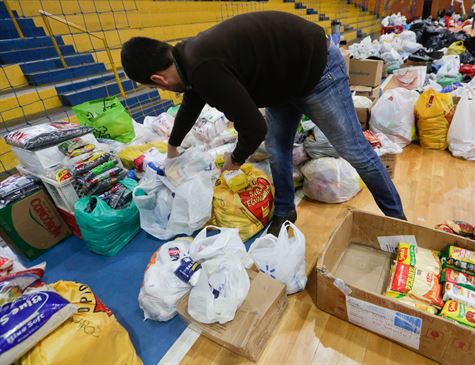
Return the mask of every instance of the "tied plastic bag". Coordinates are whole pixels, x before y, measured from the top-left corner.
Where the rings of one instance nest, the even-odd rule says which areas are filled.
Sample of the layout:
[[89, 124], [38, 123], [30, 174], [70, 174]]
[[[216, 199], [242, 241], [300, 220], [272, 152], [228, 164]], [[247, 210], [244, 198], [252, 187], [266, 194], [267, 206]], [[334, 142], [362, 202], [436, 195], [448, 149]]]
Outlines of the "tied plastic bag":
[[461, 157], [465, 159], [475, 161], [475, 90], [471, 87], [465, 87], [463, 91], [461, 99], [458, 104], [451, 124], [449, 128], [447, 139], [448, 141], [449, 149], [454, 156]]
[[457, 77], [459, 74], [460, 63], [460, 59], [458, 55], [447, 55], [434, 63], [441, 66], [437, 72], [437, 78], [440, 79], [444, 77], [448, 77], [453, 78]]
[[417, 119], [417, 123], [419, 135], [420, 145], [425, 148], [440, 150], [444, 150], [448, 147], [447, 140], [447, 136], [449, 124], [452, 120], [454, 112], [454, 106], [451, 94], [446, 94], [438, 93], [431, 89], [428, 89], [420, 96], [415, 106], [415, 112]]
[[295, 145], [292, 152], [292, 156], [293, 164], [294, 166], [298, 166], [305, 162], [309, 160], [309, 157], [305, 150], [304, 146], [302, 145]]
[[464, 46], [464, 42], [462, 41], [455, 41], [457, 42], [453, 42], [448, 48], [447, 54], [450, 55], [458, 55], [463, 53], [467, 51], [466, 47]]
[[172, 184], [177, 187], [188, 181], [201, 172], [209, 168], [213, 161], [212, 157], [208, 152], [204, 152], [197, 148], [190, 148], [178, 157], [171, 159], [167, 159], [165, 162], [165, 175]]
[[[75, 216], [83, 238], [86, 244], [91, 251], [101, 255], [110, 256], [117, 254], [140, 230], [140, 226], [139, 211], [133, 202], [127, 207], [123, 209], [113, 209], [107, 203], [95, 196], [90, 196], [79, 199], [75, 204]], [[129, 190], [133, 190], [137, 183], [133, 180], [128, 178], [119, 182]], [[93, 210], [88, 213], [88, 207], [92, 198], [98, 200]]]
[[239, 228], [241, 240], [246, 241], [264, 228], [267, 224], [273, 213], [274, 199], [274, 187], [269, 176], [262, 171], [251, 164], [243, 164], [240, 169], [247, 175], [249, 184], [245, 189], [239, 192], [233, 192], [228, 186], [222, 174], [215, 184], [213, 200], [213, 211], [210, 224], [215, 226], [229, 228]]
[[223, 324], [234, 319], [235, 313], [244, 301], [249, 291], [250, 285], [250, 281], [246, 270], [238, 256], [230, 254], [203, 261], [201, 272], [197, 284], [191, 289], [188, 301], [188, 313], [196, 320], [200, 322], [209, 324], [217, 322]]
[[106, 138], [115, 140], [120, 142], [127, 143], [131, 142], [135, 137], [135, 133], [132, 119], [117, 97], [110, 97], [86, 102], [75, 106], [72, 109], [82, 125], [88, 126], [94, 128], [94, 135], [98, 138]]
[[116, 319], [114, 315], [100, 300], [87, 285], [68, 281], [59, 281], [51, 285], [59, 294], [77, 307], [78, 311], [69, 319], [42, 341], [21, 359], [20, 365], [29, 365], [46, 364], [50, 365], [73, 364], [84, 364], [93, 365], [116, 364], [141, 365], [142, 363], [136, 352], [127, 332]]
[[[239, 257], [242, 263], [246, 268], [250, 268], [254, 262], [246, 251], [245, 247], [239, 235], [239, 230], [236, 228], [221, 228], [212, 226], [208, 226], [201, 230], [195, 238], [190, 248], [190, 256], [193, 261], [201, 261], [219, 257], [229, 253]], [[208, 236], [208, 231], [214, 231], [215, 234]]]
[[379, 140], [380, 144], [380, 146], [375, 148], [374, 149], [378, 156], [382, 156], [386, 154], [398, 154], [402, 152], [402, 148], [398, 145], [390, 140], [387, 136], [382, 133], [376, 133], [375, 135], [378, 140]]
[[414, 110], [414, 106], [420, 95], [415, 91], [402, 88], [396, 88], [386, 91], [376, 103], [372, 109], [370, 121], [370, 130], [377, 133], [380, 132], [385, 134], [391, 140], [403, 148], [409, 144], [416, 138]]
[[202, 171], [189, 180], [177, 187], [173, 186], [167, 179], [149, 165], [145, 166], [145, 173], [139, 184], [133, 191], [133, 200], [140, 212], [140, 226], [148, 233], [160, 239], [165, 240], [172, 238], [180, 234], [192, 235], [194, 231], [202, 228], [211, 217], [214, 177], [211, 171]]
[[[166, 243], [161, 246], [152, 256], [145, 270], [143, 283], [139, 293], [138, 299], [140, 307], [144, 312], [145, 319], [150, 319], [160, 321], [168, 321], [176, 315], [176, 304], [179, 299], [189, 291], [191, 287], [190, 283], [183, 280], [175, 274], [176, 270], [182, 265], [183, 259], [189, 258], [189, 250], [192, 239], [188, 237], [182, 237]], [[194, 267], [193, 274], [199, 271], [199, 264]], [[197, 281], [198, 276], [194, 275]], [[193, 265], [189, 267], [192, 269]]]
[[311, 199], [327, 203], [340, 203], [349, 200], [362, 190], [363, 184], [356, 170], [345, 160], [341, 158], [324, 157], [307, 162], [301, 169], [305, 178], [304, 182], [303, 191], [306, 196]]
[[[275, 279], [279, 280], [285, 283], [287, 288], [287, 294], [292, 294], [305, 289], [307, 278], [305, 271], [305, 251], [306, 243], [304, 235], [295, 225], [287, 220], [281, 227], [278, 238], [269, 233], [263, 237], [256, 240], [250, 248], [249, 252], [260, 271]], [[293, 232], [293, 236], [289, 237], [289, 227]]]

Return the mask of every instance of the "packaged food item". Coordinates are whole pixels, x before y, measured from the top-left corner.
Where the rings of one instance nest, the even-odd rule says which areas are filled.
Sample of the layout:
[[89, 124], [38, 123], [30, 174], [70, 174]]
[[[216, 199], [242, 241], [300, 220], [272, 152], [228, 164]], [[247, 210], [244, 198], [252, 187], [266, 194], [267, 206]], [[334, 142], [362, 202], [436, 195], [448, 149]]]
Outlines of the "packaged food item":
[[372, 131], [368, 130], [364, 131], [363, 132], [363, 133], [365, 137], [370, 144], [373, 149], [382, 147], [382, 145], [377, 136]]
[[472, 225], [466, 222], [458, 220], [450, 220], [452, 221], [447, 221], [446, 224], [452, 229], [455, 234], [465, 237], [470, 237], [474, 235], [475, 227]]
[[0, 277], [0, 305], [3, 305], [16, 299], [20, 297], [27, 288], [31, 286], [38, 281], [43, 277], [44, 273], [45, 264], [43, 263], [28, 269], [12, 272], [7, 275]]
[[1, 257], [0, 255], [0, 276], [3, 276], [8, 274], [13, 268], [13, 261], [10, 259], [5, 257]]
[[440, 281], [442, 283], [449, 283], [456, 284], [462, 287], [475, 291], [475, 277], [459, 271], [449, 268], [444, 268], [441, 274]]
[[452, 245], [447, 247], [440, 252], [440, 256], [443, 268], [451, 268], [473, 276], [475, 276], [475, 252]]
[[14, 131], [5, 136], [5, 141], [11, 145], [29, 150], [31, 150], [48, 147], [69, 139], [91, 133], [93, 129], [88, 127], [66, 122], [55, 122], [53, 123], [36, 125], [20, 129], [21, 130]]
[[442, 289], [437, 276], [432, 272], [425, 271], [421, 269], [398, 262], [397, 261], [395, 268], [393, 277], [391, 283], [390, 289], [394, 291], [407, 294], [415, 298], [432, 304], [437, 307], [441, 308], [443, 304], [441, 293]]
[[127, 332], [117, 320], [112, 312], [102, 302], [87, 285], [75, 282], [65, 281], [58, 281], [51, 286], [63, 297], [72, 303], [78, 310], [73, 316], [40, 342], [20, 360], [19, 365], [29, 365], [46, 364], [50, 365], [79, 364], [97, 365], [114, 364], [141, 365], [142, 363], [136, 352]]
[[67, 157], [76, 157], [82, 154], [93, 151], [95, 149], [95, 145], [87, 142], [82, 139], [83, 138], [78, 137], [64, 142], [58, 145], [58, 149]]
[[78, 161], [73, 164], [71, 170], [74, 176], [78, 176], [98, 166], [111, 159], [111, 155], [108, 153], [102, 151], [98, 151], [93, 153], [87, 154], [84, 159]]
[[113, 168], [117, 165], [118, 165], [118, 161], [114, 159], [106, 162], [92, 169], [84, 176], [84, 180], [89, 181], [90, 181], [101, 174]]
[[8, 302], [0, 307], [0, 363], [5, 364], [11, 364], [24, 354], [50, 333], [52, 332], [74, 314], [77, 310], [76, 306], [71, 304], [57, 293], [49, 290], [37, 291], [28, 294], [24, 294], [12, 302]]
[[237, 192], [241, 191], [246, 188], [249, 184], [248, 178], [246, 174], [241, 170], [239, 169], [240, 170], [229, 171], [225, 171], [223, 174], [224, 179], [230, 190], [236, 193]]
[[441, 312], [442, 317], [451, 320], [455, 321], [459, 323], [470, 327], [475, 328], [475, 308], [467, 306], [462, 303], [452, 300], [448, 300], [445, 304]]
[[444, 294], [443, 299], [444, 301], [451, 300], [455, 300], [466, 305], [470, 307], [475, 307], [475, 291], [473, 291], [455, 284], [447, 282], [444, 286]]
[[440, 260], [438, 256], [438, 252], [413, 245], [414, 244], [400, 242], [398, 248], [398, 261], [406, 265], [413, 266], [428, 272], [432, 272], [437, 275], [439, 275], [441, 270], [441, 265]]
[[435, 226], [435, 229], [441, 230], [452, 234], [456, 234], [455, 233], [451, 227], [447, 224], [443, 223], [444, 224], [439, 224]]
[[33, 176], [27, 175], [23, 176], [16, 174], [11, 176], [0, 182], [0, 208], [2, 208], [19, 200], [20, 200], [38, 190], [42, 187], [41, 180]]

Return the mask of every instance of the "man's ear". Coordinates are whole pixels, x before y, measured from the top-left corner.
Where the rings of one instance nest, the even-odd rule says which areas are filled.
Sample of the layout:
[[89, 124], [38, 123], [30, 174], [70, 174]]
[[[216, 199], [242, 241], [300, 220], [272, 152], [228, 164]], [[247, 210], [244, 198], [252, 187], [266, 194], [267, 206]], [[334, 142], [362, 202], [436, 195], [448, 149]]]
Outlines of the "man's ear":
[[159, 86], [167, 86], [169, 83], [166, 77], [160, 73], [155, 73], [150, 76], [151, 81], [155, 84]]

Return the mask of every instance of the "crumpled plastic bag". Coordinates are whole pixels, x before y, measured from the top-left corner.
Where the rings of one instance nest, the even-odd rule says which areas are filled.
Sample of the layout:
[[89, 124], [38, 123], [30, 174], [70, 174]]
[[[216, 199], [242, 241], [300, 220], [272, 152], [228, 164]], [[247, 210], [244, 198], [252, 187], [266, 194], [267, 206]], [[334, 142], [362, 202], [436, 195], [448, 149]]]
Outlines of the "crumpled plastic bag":
[[341, 203], [349, 200], [362, 190], [363, 184], [356, 170], [345, 160], [341, 158], [325, 157], [312, 160], [302, 166], [301, 170], [305, 178], [304, 183], [303, 191], [306, 196], [311, 199], [327, 203]]
[[313, 159], [323, 157], [339, 157], [339, 155], [323, 133], [318, 127], [315, 127], [312, 132], [314, 132], [306, 138], [303, 144], [305, 150], [308, 155]]
[[355, 108], [369, 108], [372, 106], [373, 102], [367, 97], [359, 95], [352, 95], [352, 97]]

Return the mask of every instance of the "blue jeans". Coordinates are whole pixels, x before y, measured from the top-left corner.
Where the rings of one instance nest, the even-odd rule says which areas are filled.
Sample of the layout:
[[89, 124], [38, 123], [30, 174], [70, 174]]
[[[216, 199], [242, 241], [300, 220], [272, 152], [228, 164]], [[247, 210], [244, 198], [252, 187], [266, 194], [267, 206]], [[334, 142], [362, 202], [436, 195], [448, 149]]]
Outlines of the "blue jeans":
[[270, 161], [276, 191], [275, 208], [275, 216], [288, 216], [295, 210], [292, 157], [293, 144], [298, 124], [304, 112], [322, 131], [340, 155], [354, 167], [372, 194], [377, 204], [384, 214], [396, 218], [404, 217], [403, 207], [398, 193], [380, 159], [364, 136], [359, 123], [353, 103], [344, 60], [337, 46], [331, 45], [328, 51], [327, 64], [322, 77], [313, 90], [306, 96], [299, 98], [292, 98], [284, 104], [271, 106], [266, 109], [266, 118], [268, 126], [268, 132], [266, 138], [266, 147], [271, 156]]

